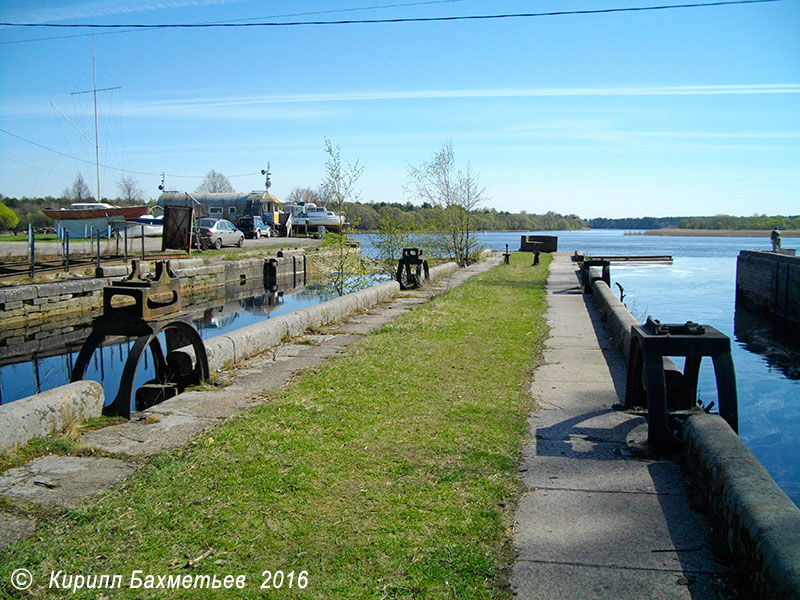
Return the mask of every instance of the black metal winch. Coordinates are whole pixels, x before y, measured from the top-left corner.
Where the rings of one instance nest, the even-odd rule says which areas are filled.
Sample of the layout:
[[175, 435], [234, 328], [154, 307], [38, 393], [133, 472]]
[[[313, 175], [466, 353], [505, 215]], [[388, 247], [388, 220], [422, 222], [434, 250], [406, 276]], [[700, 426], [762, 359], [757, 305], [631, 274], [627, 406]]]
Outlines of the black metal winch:
[[[71, 382], [82, 380], [95, 350], [110, 336], [136, 337], [125, 363], [118, 392], [113, 402], [104, 408], [104, 414], [130, 418], [132, 409], [141, 410], [181, 393], [187, 387], [208, 379], [209, 369], [205, 347], [199, 334], [192, 325], [188, 316], [181, 316], [181, 286], [168, 261], [157, 261], [154, 277], [142, 274], [140, 261], [133, 261], [132, 271], [127, 279], [115, 282], [103, 288], [103, 315], [93, 320], [92, 331], [81, 349], [72, 372]], [[155, 368], [155, 378], [141, 386], [133, 397], [135, 377], [144, 353], [149, 347]], [[163, 332], [168, 352], [164, 355], [159, 337]], [[188, 352], [175, 352], [190, 345], [193, 350], [194, 362]]]

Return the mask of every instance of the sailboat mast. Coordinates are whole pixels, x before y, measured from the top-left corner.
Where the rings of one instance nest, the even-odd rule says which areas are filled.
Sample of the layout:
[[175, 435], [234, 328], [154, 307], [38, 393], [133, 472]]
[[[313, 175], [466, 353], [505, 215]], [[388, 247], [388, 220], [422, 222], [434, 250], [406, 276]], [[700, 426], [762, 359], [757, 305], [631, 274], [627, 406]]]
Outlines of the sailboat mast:
[[96, 70], [95, 45], [93, 37], [92, 42], [93, 77], [94, 118], [95, 116], [95, 139], [96, 161], [97, 193], [96, 201], [101, 203], [102, 199], [100, 185], [99, 151], [99, 133], [98, 120], [97, 97]]

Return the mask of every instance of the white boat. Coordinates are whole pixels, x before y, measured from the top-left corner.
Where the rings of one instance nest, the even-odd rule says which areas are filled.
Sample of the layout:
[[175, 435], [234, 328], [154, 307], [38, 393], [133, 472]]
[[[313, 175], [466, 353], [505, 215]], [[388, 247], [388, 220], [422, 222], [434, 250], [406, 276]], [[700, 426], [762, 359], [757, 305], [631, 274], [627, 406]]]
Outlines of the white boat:
[[315, 231], [321, 226], [333, 231], [341, 231], [345, 223], [345, 216], [329, 210], [323, 206], [318, 206], [313, 203], [306, 203], [304, 204], [287, 204], [285, 210], [291, 213], [292, 217], [292, 222], [294, 227], [307, 227], [309, 231]]
[[128, 238], [145, 236], [146, 237], [155, 237], [162, 236], [163, 232], [163, 216], [144, 215], [136, 219], [135, 223], [140, 226], [134, 226], [129, 229], [128, 234]]

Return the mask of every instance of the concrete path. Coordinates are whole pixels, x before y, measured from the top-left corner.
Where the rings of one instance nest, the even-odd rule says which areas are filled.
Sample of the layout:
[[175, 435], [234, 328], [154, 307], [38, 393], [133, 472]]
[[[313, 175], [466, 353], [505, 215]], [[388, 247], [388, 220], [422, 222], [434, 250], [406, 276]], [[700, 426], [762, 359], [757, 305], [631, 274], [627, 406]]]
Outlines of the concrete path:
[[708, 522], [691, 508], [680, 466], [670, 461], [649, 459], [644, 444], [647, 435], [645, 418], [611, 408], [624, 399], [625, 364], [591, 299], [581, 293], [575, 267], [567, 254], [555, 254], [547, 284], [549, 337], [544, 350], [544, 364], [535, 371], [531, 392], [542, 408], [530, 417], [531, 441], [526, 447], [520, 475], [528, 488], [517, 509], [514, 542], [519, 557], [512, 574], [512, 585], [516, 599], [640, 599], [727, 598], [732, 591], [724, 585], [726, 571], [712, 556]]
[[0, 474], [0, 496], [5, 505], [0, 511], [0, 549], [34, 532], [37, 519], [63, 509], [83, 504], [122, 481], [155, 454], [182, 446], [238, 412], [267, 401], [267, 392], [282, 387], [303, 370], [345, 350], [348, 345], [435, 296], [459, 285], [469, 278], [498, 264], [500, 257], [492, 257], [485, 261], [463, 269], [418, 291], [401, 292], [392, 301], [325, 328], [325, 333], [305, 335], [239, 363], [233, 368], [217, 374], [216, 381], [220, 387], [206, 391], [190, 391], [138, 413], [140, 418], [84, 434], [79, 443], [107, 456], [46, 456]]

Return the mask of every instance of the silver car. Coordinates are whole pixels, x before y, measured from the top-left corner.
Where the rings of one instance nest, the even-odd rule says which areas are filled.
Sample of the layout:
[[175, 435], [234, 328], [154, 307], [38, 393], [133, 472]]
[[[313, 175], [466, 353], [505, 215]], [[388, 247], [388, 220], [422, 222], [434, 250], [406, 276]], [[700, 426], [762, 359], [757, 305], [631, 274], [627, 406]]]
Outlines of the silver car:
[[224, 245], [233, 245], [243, 247], [245, 235], [229, 221], [224, 219], [206, 218], [199, 219], [199, 236], [202, 247], [213, 247], [218, 250]]

